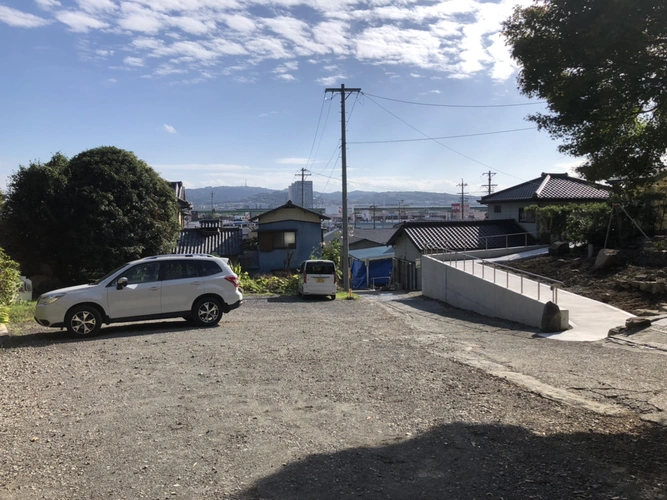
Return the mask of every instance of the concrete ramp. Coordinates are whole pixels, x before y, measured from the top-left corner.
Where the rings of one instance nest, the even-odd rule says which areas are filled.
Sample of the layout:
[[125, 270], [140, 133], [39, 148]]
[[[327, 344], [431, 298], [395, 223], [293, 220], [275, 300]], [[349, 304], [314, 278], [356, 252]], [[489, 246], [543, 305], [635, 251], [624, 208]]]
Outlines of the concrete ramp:
[[555, 290], [549, 282], [525, 278], [503, 269], [484, 264], [478, 259], [460, 260], [449, 254], [426, 257], [422, 260], [422, 288], [424, 295], [437, 299], [463, 309], [468, 309], [487, 316], [498, 317], [525, 324], [539, 329], [545, 304], [549, 301], [555, 302], [569, 317], [569, 329], [558, 333], [544, 333], [539, 335], [547, 338], [570, 341], [597, 341], [606, 338], [610, 329], [625, 324], [626, 319], [633, 316], [626, 312], [603, 303], [568, 292], [561, 289]]

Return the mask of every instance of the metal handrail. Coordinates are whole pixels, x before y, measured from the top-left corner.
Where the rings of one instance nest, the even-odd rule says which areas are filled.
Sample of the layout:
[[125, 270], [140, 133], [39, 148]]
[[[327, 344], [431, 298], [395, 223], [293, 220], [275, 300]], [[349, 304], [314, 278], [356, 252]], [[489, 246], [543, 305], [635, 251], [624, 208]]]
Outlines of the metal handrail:
[[[511, 271], [520, 278], [520, 293], [524, 295], [523, 279], [525, 274], [536, 279], [537, 287], [537, 297], [539, 301], [542, 281], [549, 285], [552, 295], [552, 301], [557, 305], [558, 295], [558, 288], [564, 288], [565, 284], [561, 281], [518, 269], [502, 264], [487, 261], [466, 253], [462, 252], [445, 250], [443, 253], [454, 254], [454, 265], [458, 270], [458, 254], [462, 255], [469, 259], [462, 259], [463, 263], [463, 269], [465, 272], [465, 264], [466, 260], [472, 260], [472, 272], [474, 275], [474, 269], [475, 261], [479, 261], [482, 266], [482, 279], [484, 279], [484, 266], [491, 266], [493, 269], [493, 283], [496, 284], [496, 268], [502, 268], [506, 270], [506, 280], [505, 287], [509, 290], [509, 272]], [[452, 260], [447, 261], [451, 264]]]

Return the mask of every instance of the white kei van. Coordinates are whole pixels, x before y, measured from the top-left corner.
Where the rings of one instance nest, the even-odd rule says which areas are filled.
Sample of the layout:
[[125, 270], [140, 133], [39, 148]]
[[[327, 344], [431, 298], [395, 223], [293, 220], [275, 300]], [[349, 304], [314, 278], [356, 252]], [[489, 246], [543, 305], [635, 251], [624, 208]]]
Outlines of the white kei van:
[[337, 278], [336, 267], [333, 261], [327, 260], [307, 260], [301, 263], [299, 270], [299, 279], [298, 292], [300, 296], [305, 297], [314, 295], [329, 296], [335, 301], [337, 289]]

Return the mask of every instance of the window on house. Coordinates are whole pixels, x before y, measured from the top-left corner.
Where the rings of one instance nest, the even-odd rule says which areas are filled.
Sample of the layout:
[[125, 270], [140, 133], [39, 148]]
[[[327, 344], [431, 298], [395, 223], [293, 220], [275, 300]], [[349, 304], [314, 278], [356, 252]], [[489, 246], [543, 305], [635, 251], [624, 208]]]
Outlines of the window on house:
[[494, 205], [494, 213], [501, 213], [502, 211], [502, 206], [500, 205]]
[[532, 223], [536, 222], [535, 221], [535, 213], [531, 211], [528, 211], [523, 208], [519, 208], [519, 222]]
[[277, 231], [275, 232], [263, 232], [259, 234], [259, 250], [265, 252], [271, 251], [275, 249], [296, 249], [296, 231], [287, 231], [281, 232]]

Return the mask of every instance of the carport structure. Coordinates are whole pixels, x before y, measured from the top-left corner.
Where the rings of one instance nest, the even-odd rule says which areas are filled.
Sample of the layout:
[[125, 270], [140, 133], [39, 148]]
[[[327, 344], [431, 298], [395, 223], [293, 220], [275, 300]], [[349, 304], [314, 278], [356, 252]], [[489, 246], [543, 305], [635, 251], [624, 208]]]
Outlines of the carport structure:
[[389, 284], [393, 265], [394, 248], [390, 246], [382, 246], [350, 251], [349, 255], [351, 259], [352, 287], [354, 289], [375, 288], [375, 286], [385, 285]]

